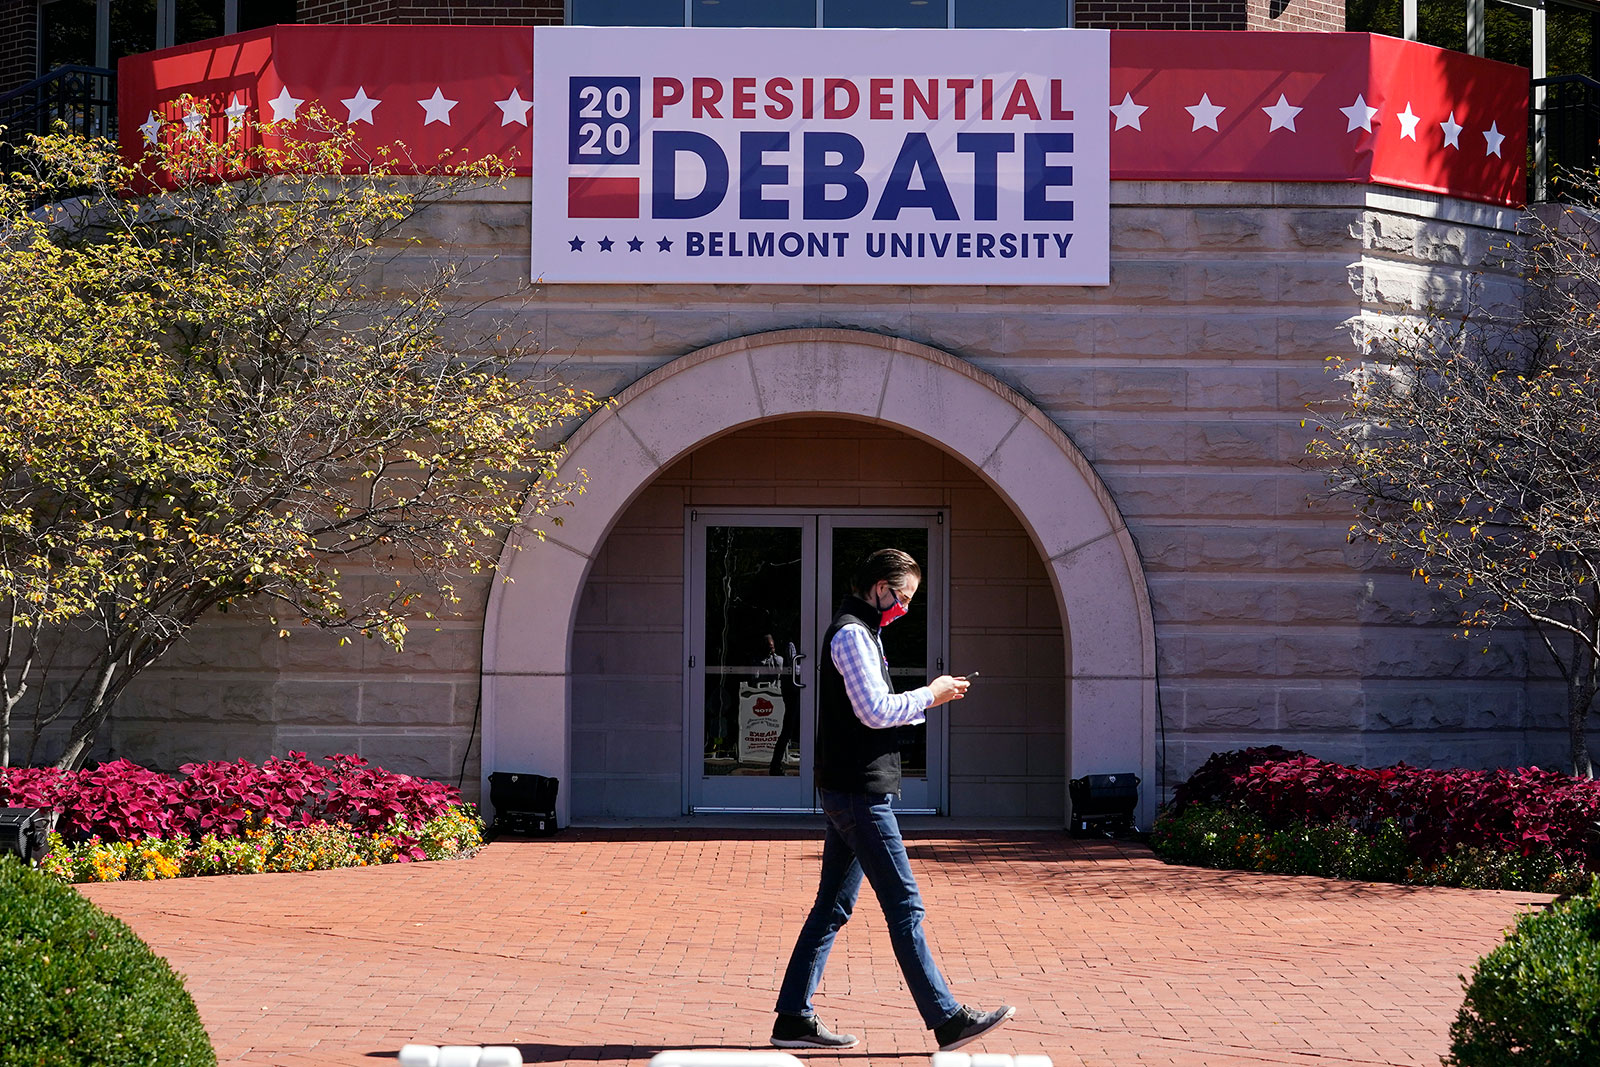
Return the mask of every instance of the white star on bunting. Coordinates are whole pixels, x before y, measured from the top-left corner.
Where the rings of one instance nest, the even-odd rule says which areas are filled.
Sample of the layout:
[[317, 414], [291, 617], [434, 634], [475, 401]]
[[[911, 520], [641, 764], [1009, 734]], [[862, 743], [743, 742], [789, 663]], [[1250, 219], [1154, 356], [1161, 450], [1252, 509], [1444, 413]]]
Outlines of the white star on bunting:
[[[1500, 152], [1500, 142], [1506, 140], [1506, 135], [1500, 132], [1500, 122], [1491, 122], [1488, 129], [1483, 131], [1483, 139], [1489, 143], [1483, 146], [1483, 154], [1487, 156], [1499, 156]], [[1504, 159], [1504, 155], [1499, 158]]]
[[142, 134], [146, 143], [150, 145], [156, 145], [162, 123], [153, 110], [148, 113], [146, 122], [138, 127]]
[[516, 123], [528, 126], [528, 114], [533, 102], [521, 99], [518, 89], [514, 87], [506, 100], [496, 101], [496, 105], [502, 112], [502, 126]]
[[423, 126], [437, 121], [447, 126], [451, 125], [450, 118], [450, 111], [459, 102], [444, 97], [441, 88], [437, 87], [432, 97], [424, 100], [418, 100], [417, 103], [425, 109], [426, 115]]
[[1456, 123], [1452, 109], [1447, 120], [1440, 125], [1444, 135], [1444, 145], [1460, 150], [1459, 137], [1463, 127]]
[[248, 112], [248, 107], [239, 100], [236, 92], [231, 98], [230, 106], [223, 110], [227, 118], [229, 130], [235, 130], [242, 127], [244, 115]]
[[183, 123], [187, 131], [191, 133], [196, 132], [200, 127], [204, 121], [204, 116], [196, 110], [192, 108], [183, 117]]
[[1208, 93], [1203, 93], [1201, 101], [1194, 106], [1186, 106], [1185, 110], [1191, 114], [1193, 121], [1192, 132], [1196, 132], [1202, 128], [1208, 127], [1215, 131], [1220, 132], [1217, 124], [1217, 118], [1226, 108], [1222, 106], [1214, 105], [1209, 99]]
[[358, 86], [357, 94], [353, 97], [341, 101], [348, 111], [349, 115], [348, 122], [352, 124], [362, 121], [374, 126], [373, 112], [376, 106], [381, 103], [381, 99], [375, 99], [367, 96], [363, 86]]
[[273, 110], [273, 122], [295, 120], [298, 106], [304, 103], [303, 99], [293, 98], [285, 85], [278, 97], [268, 101]]
[[1277, 103], [1271, 107], [1265, 107], [1261, 109], [1270, 117], [1269, 133], [1281, 129], [1286, 129], [1292, 132], [1297, 132], [1295, 125], [1295, 118], [1304, 108], [1288, 104], [1284, 94], [1280, 93]]
[[1150, 108], [1134, 103], [1130, 93], [1125, 93], [1123, 101], [1119, 104], [1111, 105], [1110, 109], [1117, 121], [1113, 131], [1125, 128], [1132, 128], [1142, 132], [1140, 116]]
[[1348, 119], [1347, 133], [1360, 129], [1372, 133], [1372, 120], [1378, 115], [1378, 108], [1368, 105], [1364, 99], [1364, 95], [1359, 94], [1352, 105], [1339, 109]]
[[1408, 138], [1417, 141], [1416, 129], [1421, 117], [1411, 112], [1411, 104], [1408, 100], [1404, 112], [1397, 113], [1397, 117], [1401, 124], [1401, 139]]

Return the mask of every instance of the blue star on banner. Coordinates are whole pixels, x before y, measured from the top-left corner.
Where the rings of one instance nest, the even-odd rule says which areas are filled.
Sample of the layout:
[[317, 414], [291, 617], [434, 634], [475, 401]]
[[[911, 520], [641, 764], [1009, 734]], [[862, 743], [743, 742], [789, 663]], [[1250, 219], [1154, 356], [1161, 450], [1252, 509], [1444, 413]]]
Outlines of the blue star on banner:
[[575, 251], [583, 251], [584, 242], [579, 237], [575, 237], [569, 241], [570, 250]]
[[608, 252], [613, 250], [614, 241], [608, 237], [604, 237], [598, 242], [600, 250], [603, 251]]
[[636, 237], [627, 242], [630, 252], [638, 252], [642, 250], [643, 241]]
[[671, 251], [672, 243], [670, 239], [664, 237], [658, 241], [658, 250], [665, 252]]

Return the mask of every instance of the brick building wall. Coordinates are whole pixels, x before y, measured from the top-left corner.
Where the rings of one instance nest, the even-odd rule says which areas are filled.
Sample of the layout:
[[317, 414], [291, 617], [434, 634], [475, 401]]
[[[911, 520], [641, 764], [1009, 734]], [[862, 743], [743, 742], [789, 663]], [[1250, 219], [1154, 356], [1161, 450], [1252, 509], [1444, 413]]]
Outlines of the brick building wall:
[[1247, 30], [1305, 31], [1344, 31], [1346, 15], [1344, 0], [1247, 0]]
[[301, 0], [298, 6], [299, 21], [303, 23], [390, 24], [524, 24], [539, 25], [562, 24], [564, 16], [563, 0], [471, 0], [462, 3], [418, 0]]
[[1083, 28], [1112, 29], [1242, 30], [1246, 28], [1246, 0], [1189, 0], [1185, 3], [1168, 0], [1078, 0], [1076, 7], [1076, 25]]
[[1345, 0], [1179, 0], [1078, 0], [1076, 7], [1077, 26], [1085, 28], [1130, 29], [1329, 31], [1345, 30]]
[[37, 77], [38, 27], [35, 4], [28, 2], [13, 2], [0, 6], [0, 93], [11, 91]]

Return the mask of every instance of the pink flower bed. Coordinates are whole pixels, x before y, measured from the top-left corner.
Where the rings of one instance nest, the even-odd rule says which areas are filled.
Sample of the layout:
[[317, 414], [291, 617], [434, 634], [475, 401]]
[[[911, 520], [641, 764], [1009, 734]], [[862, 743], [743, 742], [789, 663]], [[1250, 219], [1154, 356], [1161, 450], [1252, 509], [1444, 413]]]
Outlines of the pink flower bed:
[[458, 789], [447, 784], [383, 770], [354, 755], [331, 755], [320, 765], [299, 751], [270, 758], [257, 765], [249, 761], [192, 763], [180, 767], [183, 777], [172, 777], [121, 759], [81, 771], [0, 767], [0, 806], [51, 808], [59, 813], [56, 829], [69, 844], [96, 838], [107, 841], [184, 837], [198, 839], [208, 833], [227, 838], [268, 822], [284, 827], [336, 824], [371, 833], [383, 831], [398, 817], [417, 827], [461, 803]]

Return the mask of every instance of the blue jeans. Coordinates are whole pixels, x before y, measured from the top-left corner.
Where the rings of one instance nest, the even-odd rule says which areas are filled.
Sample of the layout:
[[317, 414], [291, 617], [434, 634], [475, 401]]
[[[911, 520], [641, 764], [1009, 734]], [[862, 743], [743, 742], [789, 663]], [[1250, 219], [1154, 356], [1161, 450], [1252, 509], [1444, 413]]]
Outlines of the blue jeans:
[[815, 1015], [810, 999], [819, 983], [837, 933], [851, 917], [864, 873], [881, 904], [899, 966], [926, 1026], [931, 1029], [950, 1019], [960, 1007], [931, 956], [922, 929], [924, 907], [888, 796], [820, 791], [827, 824], [818, 894], [791, 955], [777, 1001], [777, 1012], [805, 1016]]

